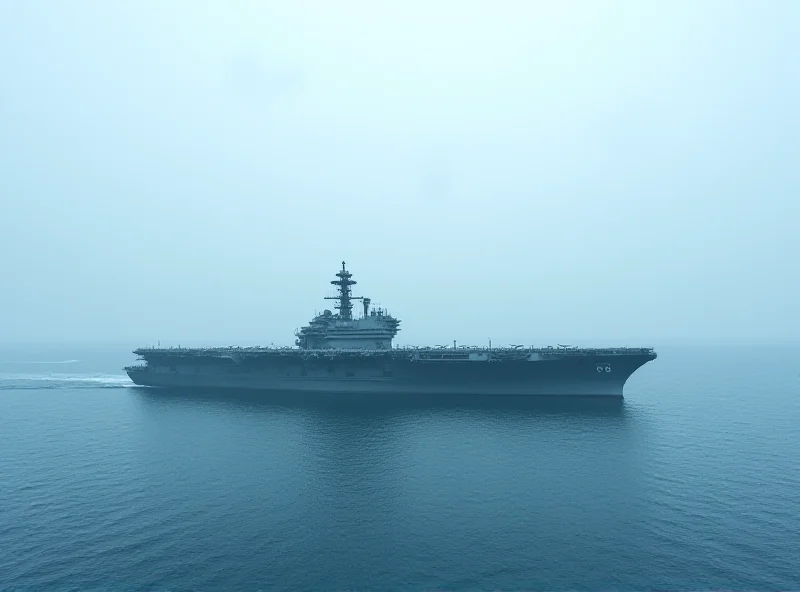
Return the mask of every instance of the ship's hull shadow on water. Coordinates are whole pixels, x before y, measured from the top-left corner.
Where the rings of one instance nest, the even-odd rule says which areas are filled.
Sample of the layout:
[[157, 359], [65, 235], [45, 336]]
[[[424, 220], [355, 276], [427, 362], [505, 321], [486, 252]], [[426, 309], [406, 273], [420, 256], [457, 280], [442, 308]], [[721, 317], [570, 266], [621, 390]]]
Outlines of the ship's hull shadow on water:
[[203, 402], [265, 409], [304, 409], [337, 413], [435, 412], [442, 412], [455, 410], [495, 412], [521, 412], [539, 415], [619, 416], [624, 413], [625, 401], [622, 397], [574, 396], [567, 397], [559, 396], [425, 395], [372, 395], [361, 393], [327, 393], [311, 392], [253, 391], [217, 388], [158, 388], [137, 386], [132, 389], [139, 396], [150, 401]]

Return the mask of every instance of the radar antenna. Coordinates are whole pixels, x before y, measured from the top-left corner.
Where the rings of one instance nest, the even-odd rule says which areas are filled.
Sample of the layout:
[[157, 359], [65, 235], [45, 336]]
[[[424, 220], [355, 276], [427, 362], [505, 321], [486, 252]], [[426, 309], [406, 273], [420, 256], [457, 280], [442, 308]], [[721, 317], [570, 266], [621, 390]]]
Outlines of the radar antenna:
[[350, 279], [353, 275], [346, 270], [345, 263], [346, 262], [342, 261], [342, 269], [336, 274], [339, 279], [330, 282], [338, 287], [338, 296], [325, 297], [325, 299], [337, 300], [339, 302], [334, 306], [339, 310], [340, 318], [344, 320], [352, 320], [352, 300], [362, 300], [363, 297], [352, 296], [350, 290], [350, 286], [354, 285], [358, 282]]

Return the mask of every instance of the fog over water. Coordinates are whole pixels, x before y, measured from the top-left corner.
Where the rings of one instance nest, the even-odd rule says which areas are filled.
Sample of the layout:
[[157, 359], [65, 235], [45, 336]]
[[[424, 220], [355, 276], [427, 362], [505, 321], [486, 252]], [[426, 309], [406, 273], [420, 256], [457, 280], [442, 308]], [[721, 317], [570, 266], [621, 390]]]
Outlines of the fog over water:
[[292, 332], [325, 306], [336, 270], [345, 259], [362, 293], [403, 321], [397, 343], [546, 343], [617, 344], [796, 342], [800, 333], [798, 257], [800, 90], [800, 4], [793, 2], [500, 2], [411, 0], [387, 5], [361, 2], [160, 2], [114, 3], [4, 2], [0, 7], [0, 342], [293, 343]]

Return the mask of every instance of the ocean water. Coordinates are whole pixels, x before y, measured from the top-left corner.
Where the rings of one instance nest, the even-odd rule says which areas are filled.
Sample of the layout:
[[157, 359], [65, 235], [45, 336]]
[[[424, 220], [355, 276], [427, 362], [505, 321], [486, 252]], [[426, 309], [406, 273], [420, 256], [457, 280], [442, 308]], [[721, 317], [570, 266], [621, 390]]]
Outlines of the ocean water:
[[641, 368], [627, 384], [625, 401], [419, 401], [176, 394], [133, 387], [120, 369], [134, 360], [127, 347], [0, 347], [0, 589], [341, 590], [489, 590], [800, 589], [800, 348], [659, 348], [659, 359]]

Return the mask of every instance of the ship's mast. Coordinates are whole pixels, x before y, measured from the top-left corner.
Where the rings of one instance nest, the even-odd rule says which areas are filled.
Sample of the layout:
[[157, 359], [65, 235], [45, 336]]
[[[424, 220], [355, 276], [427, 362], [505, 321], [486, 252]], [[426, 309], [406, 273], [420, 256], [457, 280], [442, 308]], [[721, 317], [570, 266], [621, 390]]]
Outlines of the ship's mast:
[[342, 261], [342, 269], [336, 274], [339, 279], [331, 281], [331, 285], [336, 285], [338, 288], [339, 296], [325, 297], [325, 299], [339, 300], [339, 303], [334, 307], [340, 310], [340, 317], [344, 320], [352, 320], [352, 300], [362, 299], [362, 297], [355, 297], [351, 295], [350, 286], [354, 285], [358, 282], [350, 279], [353, 275], [345, 269], [345, 261]]

